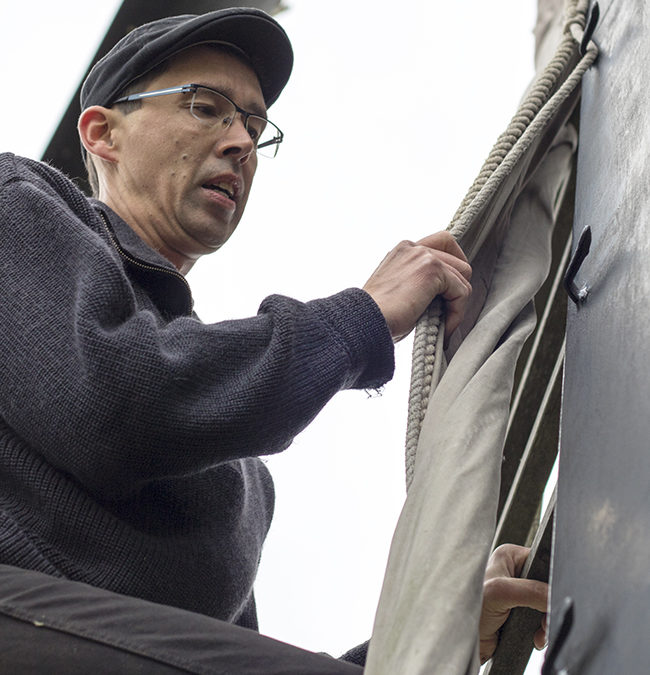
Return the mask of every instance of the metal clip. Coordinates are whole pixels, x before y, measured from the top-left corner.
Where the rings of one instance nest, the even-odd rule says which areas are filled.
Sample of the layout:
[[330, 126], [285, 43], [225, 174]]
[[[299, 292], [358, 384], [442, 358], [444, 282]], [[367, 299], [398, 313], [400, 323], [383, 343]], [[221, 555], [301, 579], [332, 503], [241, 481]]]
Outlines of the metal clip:
[[588, 286], [586, 285], [579, 289], [575, 283], [575, 278], [584, 260], [589, 252], [592, 238], [590, 226], [587, 226], [580, 236], [576, 249], [568, 266], [564, 279], [564, 286], [571, 300], [578, 306], [585, 301], [589, 292]]
[[548, 648], [545, 660], [541, 670], [541, 675], [556, 675], [569, 674], [566, 668], [559, 672], [555, 667], [555, 663], [560, 652], [565, 643], [573, 625], [574, 615], [574, 602], [572, 598], [568, 596], [564, 599], [559, 618], [560, 623], [557, 635], [552, 645]]
[[597, 0], [593, 5], [586, 23], [586, 27], [583, 36], [580, 47], [580, 53], [582, 57], [586, 54], [588, 44], [592, 37], [599, 19], [600, 12]]

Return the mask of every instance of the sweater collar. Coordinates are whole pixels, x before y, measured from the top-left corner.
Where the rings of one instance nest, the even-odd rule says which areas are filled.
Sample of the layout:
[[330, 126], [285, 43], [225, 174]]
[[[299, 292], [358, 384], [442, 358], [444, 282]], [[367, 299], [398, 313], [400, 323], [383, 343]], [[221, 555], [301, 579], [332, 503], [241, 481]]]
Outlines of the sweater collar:
[[114, 236], [121, 248], [135, 258], [147, 264], [159, 267], [163, 267], [178, 273], [173, 264], [161, 254], [150, 246], [116, 213], [108, 206], [104, 203], [96, 199], [89, 200], [97, 210], [102, 212], [107, 218]]
[[148, 287], [150, 295], [163, 314], [170, 316], [191, 315], [193, 303], [190, 287], [184, 276], [180, 274], [172, 263], [142, 240], [128, 224], [108, 206], [99, 200], [91, 199], [91, 203], [104, 220], [114, 244], [134, 273], [138, 274], [143, 284]]

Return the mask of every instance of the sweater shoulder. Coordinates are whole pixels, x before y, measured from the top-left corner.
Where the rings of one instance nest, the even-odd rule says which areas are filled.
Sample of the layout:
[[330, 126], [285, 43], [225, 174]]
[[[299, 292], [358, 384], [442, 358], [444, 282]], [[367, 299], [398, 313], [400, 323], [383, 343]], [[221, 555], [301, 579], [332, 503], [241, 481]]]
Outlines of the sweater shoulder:
[[97, 218], [94, 208], [86, 195], [62, 172], [49, 164], [9, 153], [0, 153], [0, 205], [13, 209], [26, 210], [37, 208], [36, 202], [40, 203], [41, 208], [47, 208], [62, 209], [88, 224]]
[[0, 184], [4, 186], [13, 182], [21, 181], [46, 184], [55, 187], [62, 187], [67, 190], [80, 191], [63, 172], [44, 162], [6, 152], [0, 154]]
[[15, 187], [32, 188], [48, 193], [65, 201], [71, 206], [91, 208], [90, 202], [84, 193], [76, 186], [74, 182], [58, 169], [44, 162], [31, 159], [8, 153], [0, 153], [0, 189], [4, 190], [11, 186]]

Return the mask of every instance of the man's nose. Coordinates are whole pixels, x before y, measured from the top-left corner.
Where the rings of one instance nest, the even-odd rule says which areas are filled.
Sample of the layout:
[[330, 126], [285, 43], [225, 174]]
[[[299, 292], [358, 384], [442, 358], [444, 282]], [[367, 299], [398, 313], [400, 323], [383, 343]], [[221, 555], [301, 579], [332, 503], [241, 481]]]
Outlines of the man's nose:
[[217, 141], [215, 150], [219, 156], [229, 157], [237, 159], [241, 164], [245, 164], [255, 151], [255, 145], [250, 135], [246, 129], [242, 116], [237, 114], [234, 120]]

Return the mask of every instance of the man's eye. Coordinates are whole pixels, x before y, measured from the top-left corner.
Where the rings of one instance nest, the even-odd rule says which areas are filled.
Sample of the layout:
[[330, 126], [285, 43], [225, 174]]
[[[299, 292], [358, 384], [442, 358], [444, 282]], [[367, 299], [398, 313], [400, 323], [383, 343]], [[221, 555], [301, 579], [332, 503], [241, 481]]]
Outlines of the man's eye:
[[215, 106], [207, 103], [195, 102], [193, 106], [193, 112], [198, 115], [208, 118], [217, 118], [220, 116], [219, 111]]
[[248, 121], [247, 130], [253, 141], [257, 142], [262, 134], [266, 125], [266, 123], [263, 119], [255, 117], [250, 117]]

